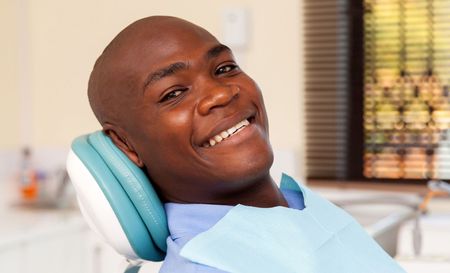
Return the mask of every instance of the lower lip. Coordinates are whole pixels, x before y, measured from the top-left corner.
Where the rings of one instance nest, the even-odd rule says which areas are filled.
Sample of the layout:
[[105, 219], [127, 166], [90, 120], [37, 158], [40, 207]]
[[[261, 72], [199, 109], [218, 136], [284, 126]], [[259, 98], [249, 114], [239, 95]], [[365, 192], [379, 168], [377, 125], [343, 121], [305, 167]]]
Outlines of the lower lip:
[[206, 149], [218, 148], [230, 145], [236, 145], [249, 139], [253, 138], [257, 131], [257, 127], [254, 123], [250, 123], [250, 124], [246, 126], [239, 131], [218, 143], [213, 146], [207, 147], [203, 147]]

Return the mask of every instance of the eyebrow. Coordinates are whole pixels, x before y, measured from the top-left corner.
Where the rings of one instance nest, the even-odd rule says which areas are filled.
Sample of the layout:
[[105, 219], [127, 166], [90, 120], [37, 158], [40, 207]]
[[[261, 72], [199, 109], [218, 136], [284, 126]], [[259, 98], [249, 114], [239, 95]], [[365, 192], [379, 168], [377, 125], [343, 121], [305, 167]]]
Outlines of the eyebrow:
[[186, 70], [190, 66], [186, 63], [182, 62], [176, 62], [154, 72], [149, 75], [144, 83], [144, 90], [150, 85], [155, 82], [162, 79], [163, 78], [172, 75], [181, 70]]
[[228, 47], [222, 44], [218, 44], [220, 45], [215, 46], [207, 51], [206, 55], [205, 56], [207, 60], [214, 58], [221, 54], [222, 52], [227, 51], [231, 52], [231, 49]]
[[[185, 70], [189, 68], [189, 64], [185, 62], [176, 62], [149, 74], [147, 78], [144, 83], [143, 89], [145, 91], [147, 87], [155, 82], [160, 80], [165, 77], [170, 76], [181, 70]], [[223, 44], [218, 45], [213, 47], [206, 52], [205, 57], [206, 60], [209, 60], [218, 56], [225, 51], [231, 51], [231, 49]]]

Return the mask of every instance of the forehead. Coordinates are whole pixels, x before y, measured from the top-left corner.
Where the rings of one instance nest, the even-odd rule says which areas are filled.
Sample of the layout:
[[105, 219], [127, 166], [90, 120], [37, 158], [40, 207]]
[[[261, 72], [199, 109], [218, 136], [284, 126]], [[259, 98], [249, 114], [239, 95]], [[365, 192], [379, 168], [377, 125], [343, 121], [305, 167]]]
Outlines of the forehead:
[[169, 63], [175, 60], [185, 61], [197, 54], [210, 48], [218, 43], [217, 39], [204, 29], [185, 21], [179, 20], [142, 24], [138, 26], [127, 33], [124, 40], [118, 46], [118, 51], [116, 55], [120, 64], [115, 64], [135, 73], [150, 70]]
[[100, 104], [108, 103], [104, 107], [106, 112], [110, 111], [119, 113], [124, 111], [124, 106], [127, 110], [140, 99], [145, 82], [150, 74], [166, 66], [176, 62], [190, 62], [194, 58], [202, 55], [211, 48], [219, 44], [216, 38], [205, 30], [191, 23], [175, 18], [159, 18], [148, 18], [134, 23], [122, 31], [107, 47], [98, 61], [91, 77], [93, 86], [97, 86], [98, 100]]

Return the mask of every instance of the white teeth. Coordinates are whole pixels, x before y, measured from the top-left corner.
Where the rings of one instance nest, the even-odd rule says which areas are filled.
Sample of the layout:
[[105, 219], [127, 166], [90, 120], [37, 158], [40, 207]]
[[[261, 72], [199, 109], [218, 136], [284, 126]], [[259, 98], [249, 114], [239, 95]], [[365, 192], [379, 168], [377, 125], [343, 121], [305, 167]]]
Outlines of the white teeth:
[[202, 146], [204, 147], [211, 147], [219, 143], [225, 139], [240, 131], [245, 127], [251, 123], [246, 119], [245, 119], [233, 126], [228, 129], [221, 132], [217, 135], [213, 137], [207, 142]]
[[230, 135], [234, 133], [237, 129], [233, 126], [234, 127], [229, 128], [227, 131], [228, 134]]

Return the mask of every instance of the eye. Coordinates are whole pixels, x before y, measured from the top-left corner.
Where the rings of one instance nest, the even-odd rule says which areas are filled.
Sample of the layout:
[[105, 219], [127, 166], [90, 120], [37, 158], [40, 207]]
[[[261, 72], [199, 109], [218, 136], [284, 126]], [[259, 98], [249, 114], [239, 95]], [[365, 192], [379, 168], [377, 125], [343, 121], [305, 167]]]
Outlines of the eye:
[[183, 89], [179, 89], [173, 90], [165, 94], [160, 101], [160, 102], [164, 102], [175, 98], [182, 94], [184, 92], [188, 90], [187, 88], [181, 88]]
[[228, 64], [218, 67], [215, 72], [215, 75], [219, 75], [229, 73], [235, 71], [239, 71], [240, 69], [238, 65], [233, 63], [229, 64]]

